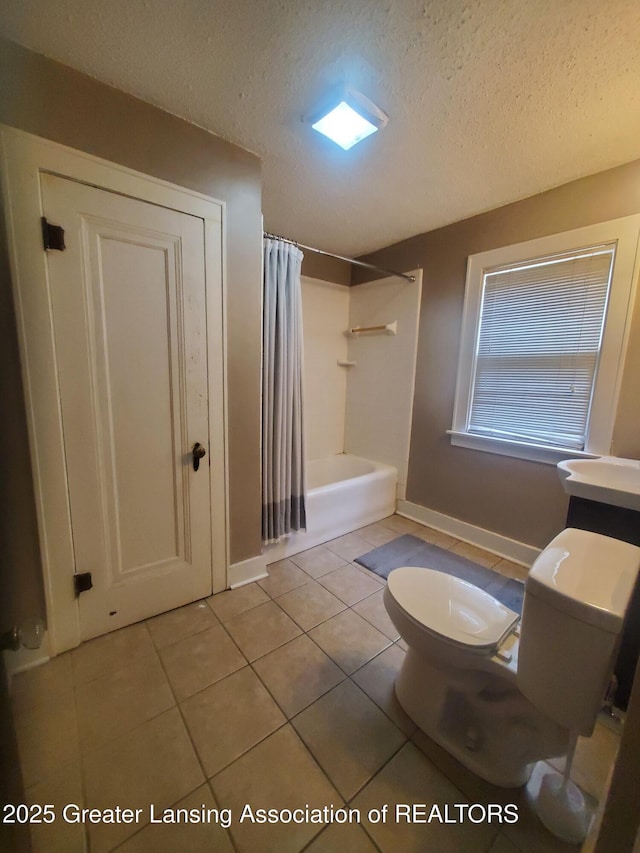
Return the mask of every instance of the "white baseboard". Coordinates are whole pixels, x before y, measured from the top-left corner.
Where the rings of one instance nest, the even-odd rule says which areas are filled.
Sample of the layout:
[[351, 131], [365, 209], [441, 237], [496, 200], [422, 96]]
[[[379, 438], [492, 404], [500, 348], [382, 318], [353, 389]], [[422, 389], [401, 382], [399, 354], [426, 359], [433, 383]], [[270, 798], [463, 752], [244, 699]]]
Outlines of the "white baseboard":
[[266, 570], [266, 560], [265, 555], [261, 554], [256, 556], [229, 566], [228, 575], [228, 586], [232, 589], [269, 576]]
[[45, 630], [40, 648], [36, 649], [29, 649], [22, 647], [15, 651], [10, 650], [4, 651], [4, 662], [6, 674], [9, 684], [15, 674], [31, 669], [45, 663], [50, 660], [49, 635]]
[[399, 501], [397, 512], [400, 515], [448, 534], [456, 538], [476, 546], [495, 553], [505, 558], [529, 568], [540, 553], [539, 549], [469, 523], [416, 504], [406, 501]]

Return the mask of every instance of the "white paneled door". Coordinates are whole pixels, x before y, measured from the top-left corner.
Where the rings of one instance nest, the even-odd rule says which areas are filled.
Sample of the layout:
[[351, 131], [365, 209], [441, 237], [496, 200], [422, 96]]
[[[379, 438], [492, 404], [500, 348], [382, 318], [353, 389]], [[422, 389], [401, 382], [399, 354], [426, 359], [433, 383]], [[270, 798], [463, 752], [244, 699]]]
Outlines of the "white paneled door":
[[[79, 594], [81, 639], [87, 639], [205, 596], [212, 592], [211, 502], [210, 498], [206, 304], [205, 285], [204, 224], [201, 218], [48, 174], [42, 175], [42, 203], [46, 220], [65, 229], [65, 251], [47, 251], [58, 380], [75, 563], [69, 574], [91, 574], [92, 588]], [[195, 471], [196, 444], [207, 452]]]

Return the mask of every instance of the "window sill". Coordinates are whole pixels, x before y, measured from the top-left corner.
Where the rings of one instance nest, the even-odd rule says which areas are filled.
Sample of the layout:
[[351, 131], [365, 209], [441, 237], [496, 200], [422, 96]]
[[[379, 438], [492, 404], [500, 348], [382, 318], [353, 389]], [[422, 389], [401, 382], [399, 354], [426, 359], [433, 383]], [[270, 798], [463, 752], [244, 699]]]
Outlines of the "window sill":
[[450, 436], [452, 445], [464, 447], [475, 450], [553, 465], [562, 460], [574, 458], [594, 458], [598, 455], [580, 450], [542, 446], [478, 435], [451, 430], [447, 430], [447, 434]]

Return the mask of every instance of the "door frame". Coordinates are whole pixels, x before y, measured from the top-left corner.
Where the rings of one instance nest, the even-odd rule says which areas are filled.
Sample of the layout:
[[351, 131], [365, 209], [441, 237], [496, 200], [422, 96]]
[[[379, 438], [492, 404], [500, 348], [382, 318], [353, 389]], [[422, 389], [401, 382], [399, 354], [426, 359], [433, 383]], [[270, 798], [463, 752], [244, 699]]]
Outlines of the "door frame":
[[8, 247], [22, 370], [47, 613], [49, 654], [53, 656], [80, 644], [80, 623], [78, 602], [73, 589], [74, 553], [67, 479], [59, 383], [57, 373], [50, 288], [45, 251], [42, 247], [40, 174], [46, 172], [203, 219], [204, 223], [209, 411], [209, 445], [212, 540], [212, 586], [214, 593], [227, 588], [228, 556], [228, 503], [225, 271], [225, 202], [4, 125], [0, 125], [2, 195], [6, 212]]

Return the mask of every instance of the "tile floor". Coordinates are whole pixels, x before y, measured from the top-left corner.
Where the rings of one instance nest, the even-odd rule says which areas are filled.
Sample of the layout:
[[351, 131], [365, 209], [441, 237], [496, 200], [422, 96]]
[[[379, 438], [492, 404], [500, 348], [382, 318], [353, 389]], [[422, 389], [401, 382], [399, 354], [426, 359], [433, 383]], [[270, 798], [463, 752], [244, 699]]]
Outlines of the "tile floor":
[[[268, 579], [209, 598], [92, 641], [14, 679], [12, 693], [22, 769], [29, 803], [52, 803], [58, 812], [55, 824], [32, 826], [34, 849], [48, 853], [162, 851], [215, 851], [340, 853], [450, 851], [505, 853], [576, 850], [551, 838], [532, 813], [526, 791], [499, 790], [472, 775], [414, 726], [394, 699], [393, 682], [404, 656], [403, 646], [382, 605], [383, 582], [351, 560], [406, 531], [514, 577], [525, 577], [522, 567], [397, 516], [392, 517], [270, 566]], [[370, 822], [369, 812], [386, 804], [411, 803], [518, 803], [520, 818], [516, 824]], [[362, 824], [256, 824], [238, 820], [244, 804], [282, 809], [347, 805], [363, 815]], [[573, 778], [593, 797], [599, 797], [618, 745], [615, 733], [599, 724], [593, 738], [581, 742]], [[58, 815], [65, 803], [104, 809], [117, 805], [141, 810], [140, 823], [65, 823]], [[150, 803], [159, 815], [165, 808], [232, 809], [234, 820], [229, 831], [220, 823], [149, 824]], [[534, 787], [547, 767], [541, 763], [534, 774]]]

